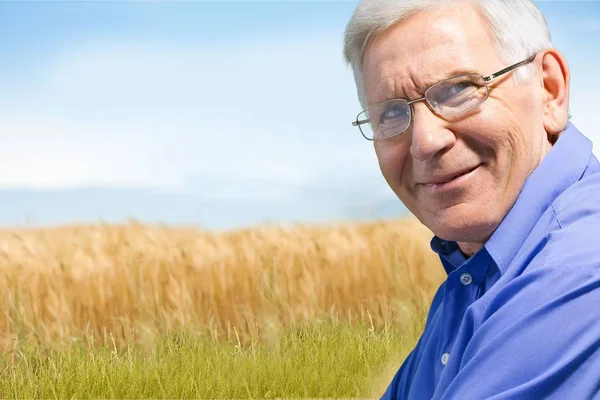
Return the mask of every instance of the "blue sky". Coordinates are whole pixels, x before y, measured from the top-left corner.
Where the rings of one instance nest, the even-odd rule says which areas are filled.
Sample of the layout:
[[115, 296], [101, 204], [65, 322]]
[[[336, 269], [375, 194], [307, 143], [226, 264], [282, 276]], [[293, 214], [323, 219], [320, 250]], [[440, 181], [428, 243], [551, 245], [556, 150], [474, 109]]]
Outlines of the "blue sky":
[[[380, 175], [371, 145], [362, 139], [350, 122], [359, 109], [351, 72], [344, 64], [341, 53], [343, 29], [357, 1], [140, 2], [0, 2], [0, 167], [0, 225], [57, 224], [103, 220], [118, 221], [131, 217], [144, 221], [195, 224], [213, 228], [227, 228], [267, 221], [323, 221], [399, 214], [404, 211]], [[593, 122], [600, 82], [595, 76], [600, 63], [600, 2], [537, 2], [548, 20], [556, 47], [565, 54], [572, 70], [571, 105], [574, 123], [595, 142], [595, 153], [600, 155], [600, 131]]]

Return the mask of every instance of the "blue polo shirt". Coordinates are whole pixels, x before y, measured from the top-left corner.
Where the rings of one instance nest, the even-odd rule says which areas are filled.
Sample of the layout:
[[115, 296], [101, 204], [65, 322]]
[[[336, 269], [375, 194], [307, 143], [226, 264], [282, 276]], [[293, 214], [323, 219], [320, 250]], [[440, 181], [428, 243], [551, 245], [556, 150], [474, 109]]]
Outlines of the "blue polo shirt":
[[600, 164], [593, 154], [591, 142], [569, 122], [567, 129], [526, 182], [516, 202], [484, 247], [468, 259], [464, 258], [456, 243], [433, 238], [430, 246], [439, 256], [448, 276], [434, 296], [422, 336], [395, 376], [381, 399], [600, 399]]

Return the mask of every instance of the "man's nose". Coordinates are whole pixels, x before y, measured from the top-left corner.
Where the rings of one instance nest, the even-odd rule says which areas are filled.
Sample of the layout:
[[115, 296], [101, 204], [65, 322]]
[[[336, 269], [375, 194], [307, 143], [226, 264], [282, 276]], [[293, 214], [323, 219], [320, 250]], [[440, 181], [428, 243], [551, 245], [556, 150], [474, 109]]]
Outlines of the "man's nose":
[[445, 126], [445, 121], [434, 113], [424, 102], [413, 103], [413, 120], [411, 144], [410, 150], [413, 157], [420, 161], [426, 161], [431, 159], [437, 154], [445, 149], [451, 148], [454, 145], [456, 138], [452, 131], [448, 130]]

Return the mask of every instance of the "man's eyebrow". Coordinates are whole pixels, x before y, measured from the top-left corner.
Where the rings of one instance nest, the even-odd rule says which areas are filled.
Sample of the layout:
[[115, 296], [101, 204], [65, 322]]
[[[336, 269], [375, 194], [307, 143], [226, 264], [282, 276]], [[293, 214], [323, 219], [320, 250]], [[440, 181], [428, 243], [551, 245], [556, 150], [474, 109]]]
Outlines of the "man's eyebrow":
[[397, 96], [395, 91], [386, 91], [383, 97], [376, 97], [376, 101], [373, 102], [373, 104], [376, 104], [384, 102], [391, 100], [400, 99], [410, 100], [408, 97], [404, 96]]
[[423, 82], [418, 88], [419, 93], [423, 93], [430, 87], [435, 84], [448, 79], [458, 76], [466, 75], [471, 74], [481, 74], [478, 72], [476, 72], [476, 69], [471, 67], [467, 68], [463, 67], [456, 67], [456, 68], [444, 71], [442, 75], [426, 79]]

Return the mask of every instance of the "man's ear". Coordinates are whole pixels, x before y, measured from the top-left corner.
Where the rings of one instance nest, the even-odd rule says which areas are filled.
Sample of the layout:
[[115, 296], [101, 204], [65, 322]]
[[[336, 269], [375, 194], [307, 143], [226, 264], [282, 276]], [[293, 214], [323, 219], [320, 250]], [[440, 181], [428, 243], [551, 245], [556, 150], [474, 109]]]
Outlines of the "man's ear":
[[548, 49], [543, 51], [538, 55], [541, 59], [542, 83], [544, 91], [543, 118], [543, 125], [548, 135], [548, 139], [553, 143], [558, 139], [558, 135], [563, 132], [567, 125], [568, 121], [569, 94], [570, 80], [570, 71], [566, 60], [562, 54], [556, 49]]

